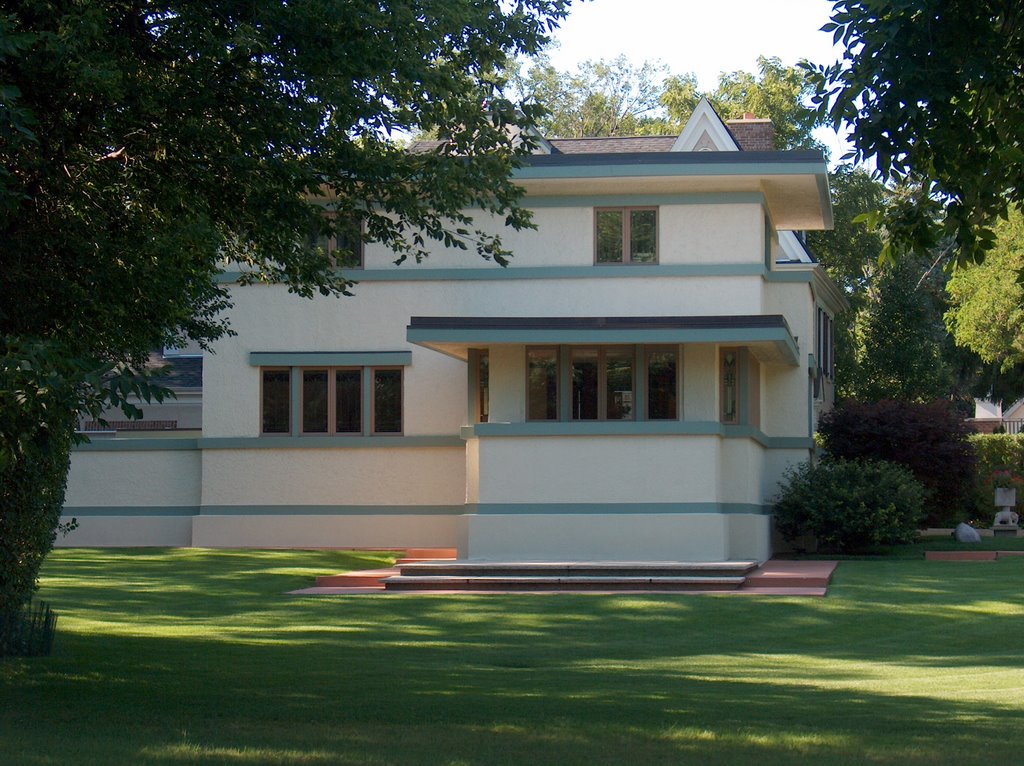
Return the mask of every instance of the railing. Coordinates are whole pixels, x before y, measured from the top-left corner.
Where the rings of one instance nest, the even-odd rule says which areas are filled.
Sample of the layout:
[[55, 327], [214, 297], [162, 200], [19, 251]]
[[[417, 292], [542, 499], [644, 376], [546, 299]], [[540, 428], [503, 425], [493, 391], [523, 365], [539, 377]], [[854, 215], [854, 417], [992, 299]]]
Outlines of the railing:
[[1024, 432], [1024, 419], [1016, 419], [1014, 420], [1003, 420], [1003, 426], [1006, 433], [1015, 435]]

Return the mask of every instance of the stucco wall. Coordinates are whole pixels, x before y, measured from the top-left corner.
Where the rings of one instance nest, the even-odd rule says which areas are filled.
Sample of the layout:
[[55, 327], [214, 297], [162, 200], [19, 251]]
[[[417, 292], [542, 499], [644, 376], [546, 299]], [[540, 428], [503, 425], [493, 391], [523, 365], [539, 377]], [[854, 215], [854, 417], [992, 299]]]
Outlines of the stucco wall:
[[204, 450], [202, 503], [206, 512], [212, 506], [284, 506], [288, 508], [313, 506], [461, 506], [465, 499], [465, 450], [460, 446], [431, 448], [219, 449]]

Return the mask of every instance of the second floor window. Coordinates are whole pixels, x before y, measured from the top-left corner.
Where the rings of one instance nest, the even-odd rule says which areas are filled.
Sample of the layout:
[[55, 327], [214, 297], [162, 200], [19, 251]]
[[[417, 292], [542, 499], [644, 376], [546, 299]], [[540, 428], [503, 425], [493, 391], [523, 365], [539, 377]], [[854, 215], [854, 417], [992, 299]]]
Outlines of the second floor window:
[[625, 207], [623, 208], [599, 208], [595, 210], [595, 263], [600, 264], [653, 264], [658, 262], [657, 208]]

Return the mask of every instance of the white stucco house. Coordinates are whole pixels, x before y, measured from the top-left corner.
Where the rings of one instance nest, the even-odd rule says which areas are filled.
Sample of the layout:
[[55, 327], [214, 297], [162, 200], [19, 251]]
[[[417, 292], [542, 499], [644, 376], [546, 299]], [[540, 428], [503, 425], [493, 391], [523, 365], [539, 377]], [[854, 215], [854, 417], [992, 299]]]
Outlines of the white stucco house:
[[203, 361], [201, 432], [100, 438], [74, 452], [65, 513], [79, 520], [79, 529], [58, 544], [313, 547], [457, 547], [462, 558], [506, 560], [764, 560], [771, 555], [770, 500], [787, 465], [809, 459], [816, 419], [832, 400], [831, 320], [845, 300], [793, 233], [832, 226], [825, 162], [817, 152], [772, 152], [769, 123], [751, 118], [724, 124], [704, 101], [679, 136], [548, 140], [516, 174], [538, 229], [504, 234], [515, 255], [508, 269], [439, 246], [423, 264], [394, 266], [392, 253], [371, 243], [362, 249], [355, 297], [302, 300], [275, 286], [235, 287], [231, 322], [238, 335], [224, 340]]

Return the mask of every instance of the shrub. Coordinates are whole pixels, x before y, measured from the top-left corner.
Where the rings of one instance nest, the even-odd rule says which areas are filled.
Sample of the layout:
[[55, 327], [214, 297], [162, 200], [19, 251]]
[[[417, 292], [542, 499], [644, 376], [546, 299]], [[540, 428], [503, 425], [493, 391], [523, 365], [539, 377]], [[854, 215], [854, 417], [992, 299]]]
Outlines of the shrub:
[[999, 487], [1013, 487], [1017, 489], [1017, 512], [1024, 510], [1024, 436], [1002, 434], [974, 434], [968, 438], [977, 458], [977, 480], [974, 496], [973, 515], [985, 525], [990, 523], [995, 512], [994, 499], [994, 488]]
[[820, 550], [830, 552], [853, 552], [876, 546], [909, 542], [914, 539], [923, 514], [924, 489], [906, 467], [882, 461], [827, 460], [815, 465], [807, 463], [787, 471], [774, 507], [776, 527], [788, 541], [810, 534], [817, 539]]
[[873, 403], [847, 401], [822, 417], [819, 428], [825, 449], [831, 457], [848, 460], [881, 460], [899, 464], [908, 468], [927, 491], [925, 525], [943, 526], [973, 515], [976, 459], [968, 438], [969, 432], [962, 419], [946, 401], [923, 404], [900, 401], [884, 401]]

